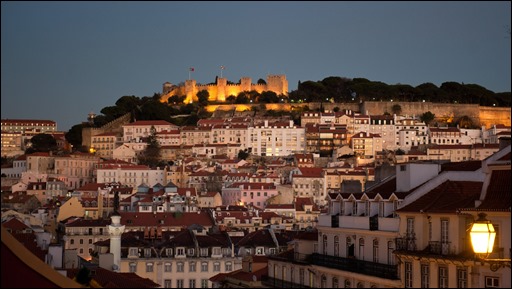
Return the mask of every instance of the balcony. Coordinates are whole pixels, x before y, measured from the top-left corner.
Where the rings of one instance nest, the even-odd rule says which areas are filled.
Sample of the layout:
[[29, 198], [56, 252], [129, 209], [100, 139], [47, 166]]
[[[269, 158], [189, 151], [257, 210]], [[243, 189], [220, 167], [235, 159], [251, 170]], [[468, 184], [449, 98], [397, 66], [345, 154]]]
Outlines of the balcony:
[[431, 254], [442, 255], [446, 255], [450, 254], [450, 242], [446, 242], [444, 243], [437, 241], [429, 241], [429, 245], [428, 249]]
[[374, 217], [364, 216], [356, 216], [324, 215], [318, 215], [318, 226], [337, 228], [361, 229], [366, 230], [377, 230], [384, 231], [397, 232], [399, 227], [399, 218]]
[[351, 272], [382, 278], [393, 280], [399, 280], [398, 275], [398, 269], [396, 265], [390, 265], [366, 261], [351, 258], [337, 257], [323, 254], [313, 253], [310, 260], [311, 264]]

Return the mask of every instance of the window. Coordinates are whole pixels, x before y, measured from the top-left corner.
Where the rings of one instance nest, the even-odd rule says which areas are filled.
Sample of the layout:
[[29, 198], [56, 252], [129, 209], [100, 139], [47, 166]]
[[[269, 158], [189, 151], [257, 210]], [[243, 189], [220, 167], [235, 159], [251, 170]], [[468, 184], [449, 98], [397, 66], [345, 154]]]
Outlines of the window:
[[208, 256], [208, 248], [201, 248], [200, 251], [200, 255], [203, 256]]
[[83, 239], [80, 239], [79, 242], [80, 244], [84, 244]]
[[164, 280], [164, 288], [172, 288], [172, 280], [168, 279]]
[[338, 278], [334, 277], [332, 279], [332, 288], [338, 288]]
[[74, 245], [74, 239], [71, 239], [70, 242], [71, 245]]
[[225, 265], [225, 271], [228, 272], [232, 271], [232, 263], [230, 262], [226, 262]]
[[448, 220], [444, 219], [442, 220], [441, 221], [441, 243], [445, 244], [448, 243], [448, 229], [449, 231], [448, 224]]
[[90, 239], [88, 241], [89, 244], [92, 244], [92, 241], [94, 240]]
[[304, 273], [304, 269], [302, 268], [300, 269], [299, 270], [299, 279], [300, 285], [304, 285], [304, 277], [305, 277]]
[[137, 248], [130, 248], [129, 251], [129, 255], [132, 256], [137, 256], [138, 251]]
[[324, 234], [323, 237], [323, 254], [326, 255], [327, 255], [327, 235]]
[[379, 261], [379, 243], [377, 239], [374, 239], [373, 242], [373, 262], [378, 263]]
[[336, 236], [334, 236], [334, 256], [337, 257], [339, 256], [339, 238], [336, 234]]
[[187, 255], [189, 256], [193, 256], [194, 254], [194, 249], [193, 248], [189, 248], [188, 250], [187, 248]]
[[321, 278], [321, 288], [327, 288], [327, 279], [325, 275], [322, 275]]
[[208, 272], [208, 263], [206, 262], [202, 262], [201, 265], [201, 271], [204, 272]]
[[496, 288], [500, 287], [499, 284], [499, 278], [497, 277], [492, 277], [486, 276], [485, 279], [485, 288]]
[[172, 272], [172, 264], [170, 263], [165, 263], [164, 267], [164, 271], [167, 272]]
[[137, 263], [133, 262], [130, 262], [129, 265], [129, 272], [134, 273], [136, 273], [137, 269]]
[[408, 288], [412, 288], [412, 280], [413, 282], [412, 275], [412, 263], [410, 262], [406, 262], [404, 263], [405, 267], [405, 287]]
[[144, 250], [144, 254], [145, 258], [150, 258], [151, 256], [151, 249], [149, 248], [145, 248]]
[[196, 270], [196, 262], [189, 262], [189, 272], [195, 272]]
[[352, 242], [351, 237], [347, 237], [346, 240], [346, 256], [349, 257], [354, 257], [354, 244], [352, 244]]
[[351, 288], [351, 284], [350, 280], [345, 280], [345, 288]]
[[429, 265], [427, 264], [421, 264], [421, 288], [429, 288]]
[[146, 265], [146, 272], [153, 272], [153, 263], [151, 262], [147, 262]]
[[439, 269], [439, 282], [438, 287], [441, 288], [448, 288], [448, 268], [443, 266], [440, 266]]
[[459, 267], [461, 268], [457, 268], [457, 287], [460, 288], [467, 288], [467, 269], [464, 267]]
[[184, 256], [185, 254], [185, 249], [183, 248], [177, 248], [176, 251], [176, 255], [179, 256]]
[[365, 242], [363, 238], [360, 238], [359, 241], [359, 257], [357, 257], [361, 260], [364, 260], [364, 248]]
[[208, 288], [208, 279], [201, 279], [201, 288]]
[[184, 263], [182, 262], [177, 262], [177, 272], [184, 272]]
[[364, 288], [364, 284], [362, 282], [358, 282], [357, 287], [358, 288]]
[[220, 262], [214, 262], [214, 266], [213, 271], [215, 272], [219, 272], [220, 270]]
[[189, 279], [189, 288], [195, 288], [196, 280], [194, 279]]
[[388, 265], [394, 265], [395, 263], [395, 257], [393, 253], [394, 249], [394, 245], [393, 241], [388, 241], [388, 245], [387, 256]]
[[177, 279], [176, 282], [176, 288], [184, 288], [184, 280], [182, 279]]

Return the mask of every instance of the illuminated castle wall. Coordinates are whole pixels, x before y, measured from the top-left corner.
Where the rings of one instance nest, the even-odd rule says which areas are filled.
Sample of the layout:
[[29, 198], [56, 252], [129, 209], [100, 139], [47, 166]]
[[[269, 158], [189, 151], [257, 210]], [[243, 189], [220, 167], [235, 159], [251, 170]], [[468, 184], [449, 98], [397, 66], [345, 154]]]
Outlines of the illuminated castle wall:
[[279, 95], [281, 94], [288, 95], [288, 82], [285, 75], [267, 75], [266, 84], [253, 84], [250, 77], [242, 77], [240, 80], [240, 84], [227, 84], [227, 78], [217, 78], [217, 84], [197, 85], [196, 80], [186, 80], [184, 86], [176, 86], [168, 82], [164, 83], [161, 100], [163, 102], [167, 102], [168, 98], [175, 95], [186, 96], [184, 103], [188, 103], [197, 101], [197, 94], [199, 91], [206, 90], [209, 94], [209, 101], [224, 101], [231, 95], [236, 96], [241, 92], [254, 90], [260, 93], [264, 91], [272, 91]]

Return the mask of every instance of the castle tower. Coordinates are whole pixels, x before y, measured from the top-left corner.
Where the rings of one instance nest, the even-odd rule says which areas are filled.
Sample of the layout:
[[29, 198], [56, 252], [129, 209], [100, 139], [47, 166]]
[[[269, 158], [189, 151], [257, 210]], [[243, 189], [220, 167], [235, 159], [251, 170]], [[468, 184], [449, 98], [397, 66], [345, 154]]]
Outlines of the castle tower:
[[249, 77], [242, 77], [240, 83], [240, 91], [251, 91], [251, 78]]
[[219, 78], [221, 77], [217, 78], [217, 101], [225, 101], [226, 97], [227, 85], [227, 79], [225, 78]]
[[267, 75], [267, 90], [272, 91], [279, 95], [279, 94], [288, 95], [288, 82], [285, 75]]
[[164, 95], [169, 93], [172, 89], [173, 85], [169, 82], [165, 82], [163, 85], [162, 94]]
[[184, 102], [184, 103], [188, 104], [189, 103], [196, 102], [198, 101], [197, 96], [197, 85], [196, 80], [186, 80], [185, 83], [185, 88], [186, 98]]

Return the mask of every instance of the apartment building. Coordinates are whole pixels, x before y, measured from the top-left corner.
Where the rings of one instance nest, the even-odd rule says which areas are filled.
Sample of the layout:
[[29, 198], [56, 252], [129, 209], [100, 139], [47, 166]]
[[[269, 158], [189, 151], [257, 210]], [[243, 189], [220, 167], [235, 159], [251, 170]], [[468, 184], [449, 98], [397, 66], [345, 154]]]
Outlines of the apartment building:
[[305, 128], [294, 126], [293, 121], [285, 122], [279, 122], [269, 123], [267, 119], [263, 122], [258, 123], [251, 127], [248, 128], [248, 141], [246, 146], [250, 151], [253, 154], [260, 156], [286, 156], [298, 152], [304, 152], [305, 148]]
[[[450, 168], [426, 183], [407, 198], [397, 210], [400, 218], [399, 235], [397, 239], [395, 254], [400, 261], [399, 270], [403, 285], [407, 288], [423, 287], [446, 288], [470, 288], [493, 287], [507, 288], [511, 286], [510, 261], [510, 184], [511, 180], [510, 145], [482, 162], [480, 167], [469, 170], [463, 163], [451, 164]], [[469, 231], [470, 226], [482, 212], [487, 214], [497, 233], [492, 253], [483, 259], [476, 256], [471, 245]], [[508, 259], [508, 266], [501, 267], [496, 263], [484, 260]]]

